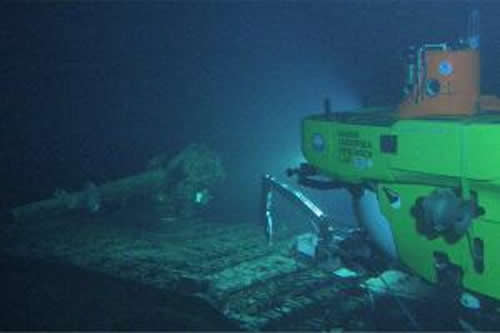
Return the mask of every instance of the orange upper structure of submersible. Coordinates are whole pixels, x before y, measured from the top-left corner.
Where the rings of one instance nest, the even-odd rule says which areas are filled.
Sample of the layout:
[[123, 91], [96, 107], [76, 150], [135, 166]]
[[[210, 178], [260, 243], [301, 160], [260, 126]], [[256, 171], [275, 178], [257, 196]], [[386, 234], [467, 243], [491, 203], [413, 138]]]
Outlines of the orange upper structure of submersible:
[[404, 91], [404, 97], [398, 108], [399, 117], [404, 118], [439, 116], [466, 116], [489, 111], [500, 112], [500, 98], [490, 95], [480, 96], [480, 58], [479, 47], [480, 43], [479, 24], [479, 11], [473, 11], [469, 17], [466, 37], [454, 43], [425, 44], [417, 49], [411, 47], [406, 55], [407, 69]]
[[399, 107], [399, 115], [403, 118], [432, 116], [439, 115], [471, 115], [479, 112], [480, 80], [480, 69], [479, 50], [475, 49], [450, 50], [446, 49], [435, 50], [431, 48], [419, 50], [417, 57], [421, 57], [419, 64], [409, 70], [416, 71], [410, 75], [415, 75], [414, 83], [408, 90], [406, 95]]

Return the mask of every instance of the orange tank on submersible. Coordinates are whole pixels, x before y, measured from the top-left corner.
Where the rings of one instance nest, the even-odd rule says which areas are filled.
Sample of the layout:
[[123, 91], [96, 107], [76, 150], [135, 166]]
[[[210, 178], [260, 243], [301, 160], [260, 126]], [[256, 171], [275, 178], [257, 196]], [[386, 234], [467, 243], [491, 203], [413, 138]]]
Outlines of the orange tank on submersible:
[[494, 96], [480, 96], [480, 69], [478, 15], [473, 13], [469, 19], [467, 38], [456, 43], [425, 44], [418, 49], [410, 48], [406, 56], [407, 60], [407, 73], [404, 91], [405, 96], [398, 108], [400, 118], [406, 118], [456, 115], [473, 115], [481, 111], [500, 111], [500, 99]]

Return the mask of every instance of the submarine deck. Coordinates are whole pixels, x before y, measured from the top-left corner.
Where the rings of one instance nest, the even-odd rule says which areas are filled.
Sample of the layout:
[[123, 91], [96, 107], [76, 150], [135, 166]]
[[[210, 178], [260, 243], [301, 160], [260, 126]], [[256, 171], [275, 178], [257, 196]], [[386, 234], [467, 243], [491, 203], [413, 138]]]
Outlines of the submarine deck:
[[[373, 300], [359, 287], [360, 279], [340, 278], [330, 270], [317, 265], [302, 264], [289, 254], [294, 237], [282, 237], [277, 239], [273, 246], [268, 246], [261, 226], [253, 223], [240, 223], [226, 224], [198, 219], [186, 220], [162, 219], [156, 213], [126, 209], [102, 216], [72, 217], [12, 225], [2, 238], [4, 253], [15, 258], [28, 258], [70, 265], [85, 271], [103, 273], [107, 276], [144, 285], [172, 295], [185, 295], [197, 300], [190, 310], [193, 317], [200, 316], [199, 306], [202, 302], [233, 324], [235, 329], [252, 330], [322, 330], [345, 329], [355, 330], [380, 328], [380, 320], [386, 320], [389, 313], [386, 308], [382, 314], [374, 310]], [[393, 303], [400, 318], [397, 328], [410, 328], [406, 319]]]

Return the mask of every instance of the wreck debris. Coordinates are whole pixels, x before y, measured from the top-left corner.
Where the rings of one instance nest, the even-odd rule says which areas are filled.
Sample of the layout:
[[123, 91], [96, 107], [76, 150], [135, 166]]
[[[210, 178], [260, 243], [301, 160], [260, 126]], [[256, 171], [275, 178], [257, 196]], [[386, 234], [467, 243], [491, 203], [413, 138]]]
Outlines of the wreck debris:
[[429, 298], [435, 290], [432, 286], [422, 280], [420, 277], [397, 270], [387, 270], [378, 276], [368, 279], [361, 284], [361, 287], [365, 288], [376, 294], [385, 295], [390, 295], [412, 299], [421, 299], [425, 297]]
[[211, 150], [207, 146], [200, 144], [191, 144], [170, 160], [164, 155], [159, 155], [148, 162], [148, 169], [153, 170], [162, 170], [169, 175], [165, 182], [156, 184], [153, 194], [157, 202], [162, 205], [164, 213], [169, 216], [175, 216], [185, 218], [189, 218], [195, 215], [197, 211], [207, 205], [212, 198], [212, 193], [216, 185], [222, 183], [225, 178], [225, 171], [223, 167], [221, 159], [218, 154]]
[[78, 212], [98, 213], [104, 207], [125, 206], [131, 200], [152, 200], [163, 207], [169, 216], [193, 217], [198, 209], [208, 204], [212, 196], [211, 192], [215, 186], [224, 180], [225, 174], [220, 157], [213, 151], [204, 145], [198, 144], [192, 144], [175, 156], [169, 159], [167, 154], [160, 154], [149, 162], [146, 171], [139, 174], [99, 185], [90, 182], [80, 191], [71, 192], [58, 188], [52, 197], [47, 199], [14, 208], [11, 212], [16, 220], [37, 219], [43, 219]]
[[[242, 329], [251, 330], [285, 330], [310, 331], [400, 329], [414, 329], [396, 302], [389, 294], [403, 292], [413, 282], [406, 275], [394, 270], [381, 274], [361, 272], [355, 267], [342, 263], [341, 267], [320, 265], [313, 260], [302, 260], [291, 251], [297, 244], [297, 234], [293, 231], [280, 233], [274, 240], [273, 246], [269, 247], [261, 226], [250, 223], [237, 223], [227, 224], [199, 219], [180, 219], [175, 224], [154, 224], [145, 229], [132, 223], [124, 223], [124, 218], [130, 218], [130, 207], [110, 213], [106, 218], [107, 223], [82, 223], [68, 227], [67, 219], [53, 219], [37, 224], [31, 224], [29, 228], [18, 228], [2, 242], [5, 253], [10, 255], [54, 260], [71, 264], [90, 271], [103, 272], [112, 276], [141, 283], [176, 295], [181, 294], [208, 305]], [[432, 302], [428, 306], [424, 297], [406, 297], [401, 295], [407, 310], [412, 313], [420, 303], [431, 310]], [[430, 328], [438, 330], [450, 327], [424, 321], [418, 323], [422, 329]], [[395, 317], [401, 321], [395, 326], [389, 326], [389, 320]]]

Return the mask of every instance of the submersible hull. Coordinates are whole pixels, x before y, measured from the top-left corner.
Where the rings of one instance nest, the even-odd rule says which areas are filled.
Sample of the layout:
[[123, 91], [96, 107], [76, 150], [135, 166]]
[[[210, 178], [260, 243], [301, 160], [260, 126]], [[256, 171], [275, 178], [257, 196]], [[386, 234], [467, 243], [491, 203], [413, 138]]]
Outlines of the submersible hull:
[[[387, 239], [395, 243], [396, 254], [405, 265], [429, 281], [440, 282], [439, 260], [446, 260], [446, 264], [454, 268], [461, 285], [467, 289], [500, 300], [500, 268], [498, 264], [500, 249], [500, 169], [500, 134], [499, 130], [500, 114], [489, 114], [442, 116], [429, 116], [416, 119], [400, 119], [392, 109], [366, 109], [347, 113], [317, 115], [306, 118], [303, 123], [303, 151], [307, 161], [333, 180], [368, 189], [376, 193], [380, 208], [387, 224], [382, 227], [371, 228], [372, 237], [382, 249], [387, 248]], [[365, 214], [364, 223], [373, 223], [376, 219], [370, 220], [369, 215]], [[455, 235], [447, 237], [447, 231]]]

